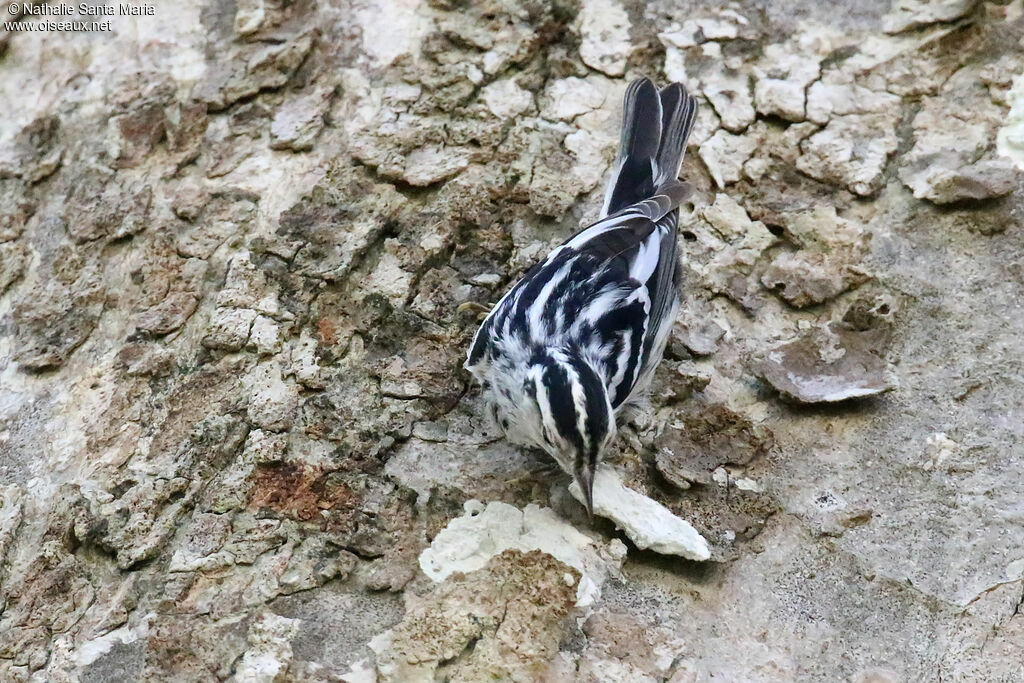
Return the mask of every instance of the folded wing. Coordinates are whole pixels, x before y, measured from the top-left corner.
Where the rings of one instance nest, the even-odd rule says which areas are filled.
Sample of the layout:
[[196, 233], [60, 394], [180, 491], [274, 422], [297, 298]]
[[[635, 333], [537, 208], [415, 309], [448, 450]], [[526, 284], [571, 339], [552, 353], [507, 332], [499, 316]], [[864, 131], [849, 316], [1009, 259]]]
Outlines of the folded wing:
[[676, 180], [686, 143], [693, 124], [697, 105], [680, 84], [673, 84], [659, 92], [648, 79], [632, 83], [626, 93], [622, 145], [606, 197], [602, 219], [574, 235], [533, 268], [496, 305], [479, 330], [470, 351], [467, 367], [475, 372], [489, 362], [500, 344], [506, 353], [513, 342], [519, 348], [565, 344], [575, 344], [604, 379], [614, 408], [620, 406], [644, 383], [659, 360], [678, 305], [680, 278], [677, 245], [678, 206], [690, 196], [691, 186]]

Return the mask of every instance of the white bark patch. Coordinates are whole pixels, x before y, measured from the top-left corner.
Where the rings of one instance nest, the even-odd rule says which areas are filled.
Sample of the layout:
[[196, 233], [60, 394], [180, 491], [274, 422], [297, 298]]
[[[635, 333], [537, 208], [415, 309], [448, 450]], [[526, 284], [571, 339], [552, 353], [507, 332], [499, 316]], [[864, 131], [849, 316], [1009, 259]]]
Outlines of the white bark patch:
[[482, 91], [481, 96], [489, 111], [500, 119], [511, 119], [525, 111], [531, 106], [533, 99], [530, 92], [521, 88], [513, 79], [504, 79], [490, 83]]
[[582, 577], [577, 587], [577, 606], [584, 607], [594, 604], [600, 594], [600, 586], [609, 575], [617, 572], [626, 554], [626, 547], [615, 538], [604, 546], [580, 532], [549, 509], [530, 504], [523, 510], [501, 502], [483, 503], [473, 500], [465, 503], [465, 515], [452, 520], [435, 538], [430, 547], [421, 552], [419, 563], [424, 573], [434, 581], [443, 581], [454, 572], [467, 573], [484, 567], [491, 558], [508, 549], [525, 551], [540, 550], [579, 570]]
[[580, 30], [582, 37], [580, 55], [585, 65], [611, 76], [622, 76], [625, 72], [626, 62], [632, 48], [630, 41], [630, 23], [628, 15], [624, 8], [614, 0], [586, 0], [580, 12]]
[[283, 679], [293, 658], [291, 640], [299, 631], [300, 619], [292, 619], [276, 615], [270, 612], [265, 612], [257, 618], [250, 630], [248, 637], [249, 647], [238, 666], [235, 677], [237, 681], [244, 681], [254, 683], [270, 683]]
[[1019, 169], [1024, 169], [1024, 72], [1016, 76], [1007, 98], [1011, 107], [1005, 123], [999, 130], [997, 134], [997, 151], [999, 155], [1010, 158]]
[[[689, 523], [675, 515], [659, 503], [625, 486], [618, 474], [611, 467], [601, 466], [595, 475], [593, 495], [595, 514], [615, 522], [639, 549], [650, 549], [661, 554], [681, 556], [688, 559], [702, 561], [710, 558], [710, 551], [706, 540]], [[574, 481], [569, 490], [574, 497], [582, 502], [582, 492]]]
[[356, 18], [362, 29], [362, 43], [364, 52], [369, 56], [375, 66], [387, 66], [403, 55], [417, 55], [422, 37], [427, 32], [428, 25], [419, 12], [421, 0], [385, 0], [381, 2], [371, 3], [357, 11]]
[[75, 651], [73, 655], [75, 664], [79, 667], [86, 667], [107, 653], [117, 644], [127, 645], [147, 636], [149, 623], [154, 615], [149, 613], [134, 627], [123, 626], [87, 642]]
[[954, 21], [972, 11], [977, 4], [977, 0], [894, 0], [889, 13], [882, 18], [882, 26], [886, 33], [895, 34], [935, 23]]

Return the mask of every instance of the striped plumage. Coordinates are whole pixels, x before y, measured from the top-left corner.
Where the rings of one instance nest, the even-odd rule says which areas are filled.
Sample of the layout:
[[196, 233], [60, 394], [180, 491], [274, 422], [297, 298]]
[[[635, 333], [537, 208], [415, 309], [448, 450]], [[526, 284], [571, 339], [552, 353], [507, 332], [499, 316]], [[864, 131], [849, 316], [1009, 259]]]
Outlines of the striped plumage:
[[601, 453], [616, 431], [615, 412], [645, 390], [660, 359], [679, 305], [680, 272], [677, 245], [678, 206], [688, 197], [691, 188], [677, 179], [697, 105], [680, 84], [671, 84], [659, 92], [649, 79], [634, 81], [626, 90], [620, 150], [600, 219], [573, 236], [528, 271], [493, 308], [476, 334], [465, 365], [482, 384], [492, 416], [512, 442], [543, 448], [579, 483], [591, 515], [593, 478]]

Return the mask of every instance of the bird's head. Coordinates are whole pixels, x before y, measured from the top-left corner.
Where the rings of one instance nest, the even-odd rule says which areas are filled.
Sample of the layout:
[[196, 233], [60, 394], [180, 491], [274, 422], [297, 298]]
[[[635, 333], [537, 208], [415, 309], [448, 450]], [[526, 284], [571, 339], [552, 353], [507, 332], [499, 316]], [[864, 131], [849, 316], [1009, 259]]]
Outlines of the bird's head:
[[603, 381], [590, 365], [577, 354], [570, 351], [546, 349], [533, 356], [522, 387], [527, 404], [523, 408], [533, 416], [535, 442], [546, 450], [566, 472], [572, 475], [582, 491], [588, 514], [593, 516], [593, 487], [594, 477], [602, 452], [616, 432], [614, 414]]

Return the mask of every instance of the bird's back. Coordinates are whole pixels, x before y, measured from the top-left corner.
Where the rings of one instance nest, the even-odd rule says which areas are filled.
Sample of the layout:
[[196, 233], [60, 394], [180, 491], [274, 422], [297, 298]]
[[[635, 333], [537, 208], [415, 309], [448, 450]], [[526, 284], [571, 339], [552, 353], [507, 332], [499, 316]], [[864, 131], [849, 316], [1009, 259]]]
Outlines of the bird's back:
[[691, 188], [677, 179], [686, 142], [693, 125], [697, 104], [678, 83], [658, 91], [648, 78], [633, 82], [626, 91], [620, 151], [606, 195], [602, 218], [567, 240], [533, 268], [498, 303], [485, 320], [473, 341], [466, 366], [485, 382], [494, 363], [502, 373], [540, 347], [563, 347], [581, 355], [603, 377], [612, 406], [618, 407], [645, 385], [660, 358], [678, 306], [680, 279], [677, 245], [678, 205], [688, 197]]

